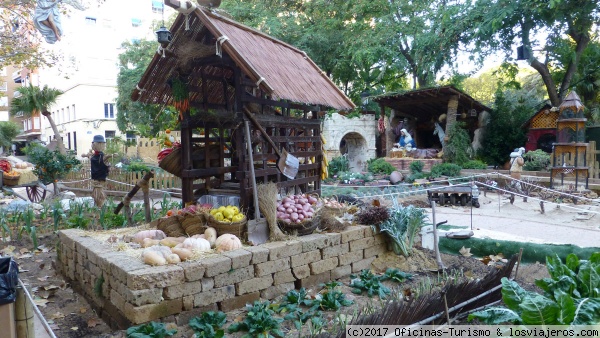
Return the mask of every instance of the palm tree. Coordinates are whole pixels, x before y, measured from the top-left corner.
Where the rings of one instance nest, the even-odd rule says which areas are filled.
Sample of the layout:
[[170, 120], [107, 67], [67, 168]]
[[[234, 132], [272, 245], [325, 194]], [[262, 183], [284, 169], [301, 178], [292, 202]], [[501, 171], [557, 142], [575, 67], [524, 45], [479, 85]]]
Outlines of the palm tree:
[[0, 147], [5, 147], [10, 149], [14, 138], [22, 132], [19, 125], [13, 122], [9, 121], [5, 121], [0, 123]]
[[61, 154], [66, 155], [66, 151], [57, 127], [51, 116], [51, 114], [48, 110], [48, 107], [54, 104], [59, 96], [64, 93], [58, 89], [50, 88], [46, 85], [42, 88], [37, 86], [29, 85], [29, 86], [18, 88], [21, 95], [11, 101], [10, 112], [13, 116], [19, 112], [22, 112], [25, 117], [30, 117], [36, 113], [40, 113], [46, 117], [51, 126], [57, 141], [58, 149]]

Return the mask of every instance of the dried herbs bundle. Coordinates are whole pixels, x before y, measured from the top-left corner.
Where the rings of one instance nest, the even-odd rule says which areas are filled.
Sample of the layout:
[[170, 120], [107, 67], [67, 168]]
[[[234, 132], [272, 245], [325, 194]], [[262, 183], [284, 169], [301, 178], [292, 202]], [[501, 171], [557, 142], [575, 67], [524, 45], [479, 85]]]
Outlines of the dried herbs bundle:
[[380, 207], [370, 207], [361, 211], [355, 215], [356, 219], [360, 224], [369, 225], [376, 225], [381, 223], [389, 219], [389, 212], [387, 208], [379, 206]]

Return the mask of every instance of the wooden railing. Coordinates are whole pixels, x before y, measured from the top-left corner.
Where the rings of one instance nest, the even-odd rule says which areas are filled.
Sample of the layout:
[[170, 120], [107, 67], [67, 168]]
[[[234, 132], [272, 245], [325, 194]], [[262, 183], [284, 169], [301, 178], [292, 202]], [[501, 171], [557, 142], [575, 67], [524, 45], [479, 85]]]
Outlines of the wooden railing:
[[[128, 172], [119, 168], [111, 167], [107, 180], [106, 187], [106, 191], [114, 191], [127, 192], [131, 190], [136, 183], [143, 177], [144, 173], [138, 172]], [[182, 182], [180, 178], [165, 171], [160, 169], [155, 169], [155, 173], [154, 178], [150, 179], [149, 183], [150, 189], [168, 192], [172, 192], [175, 189], [180, 190]], [[88, 189], [91, 191], [92, 187], [90, 162], [84, 163], [79, 171], [69, 173], [62, 181], [67, 188]]]

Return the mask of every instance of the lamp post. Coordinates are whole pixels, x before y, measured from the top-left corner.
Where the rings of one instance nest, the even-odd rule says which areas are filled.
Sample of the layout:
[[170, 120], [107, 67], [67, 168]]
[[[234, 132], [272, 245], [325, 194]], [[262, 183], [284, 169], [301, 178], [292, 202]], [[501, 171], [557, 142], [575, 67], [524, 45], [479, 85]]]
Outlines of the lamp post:
[[365, 111], [367, 110], [367, 106], [369, 103], [369, 99], [370, 93], [367, 88], [360, 94], [362, 105], [363, 111]]
[[155, 32], [157, 36], [157, 40], [161, 45], [164, 48], [166, 48], [170, 42], [171, 42], [173, 37], [171, 33], [166, 27], [162, 26]]

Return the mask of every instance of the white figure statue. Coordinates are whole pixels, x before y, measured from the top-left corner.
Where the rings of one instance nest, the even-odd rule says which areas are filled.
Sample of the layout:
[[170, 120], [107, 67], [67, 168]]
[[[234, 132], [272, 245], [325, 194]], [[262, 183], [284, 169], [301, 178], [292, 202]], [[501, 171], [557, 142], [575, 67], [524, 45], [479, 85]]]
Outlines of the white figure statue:
[[34, 24], [36, 28], [44, 37], [49, 44], [53, 44], [61, 39], [62, 32], [60, 14], [58, 7], [59, 0], [37, 0], [37, 2], [33, 18], [34, 18]]

